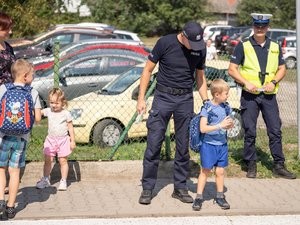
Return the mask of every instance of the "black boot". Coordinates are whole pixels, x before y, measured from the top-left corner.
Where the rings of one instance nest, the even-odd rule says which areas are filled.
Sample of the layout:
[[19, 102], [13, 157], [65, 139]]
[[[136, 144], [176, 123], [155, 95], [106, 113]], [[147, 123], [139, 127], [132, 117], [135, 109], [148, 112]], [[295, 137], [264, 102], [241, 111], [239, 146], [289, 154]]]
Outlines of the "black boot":
[[273, 169], [273, 174], [275, 177], [279, 177], [287, 179], [296, 179], [296, 175], [288, 171], [285, 167], [284, 163], [282, 162], [278, 163], [277, 161], [275, 164], [274, 162]]
[[139, 199], [139, 203], [142, 204], [147, 205], [151, 203], [152, 195], [152, 190], [143, 190]]
[[246, 161], [247, 169], [247, 173], [246, 177], [249, 178], [256, 178], [257, 170], [257, 168], [256, 161], [252, 160], [248, 161]]
[[193, 198], [188, 194], [188, 190], [186, 189], [174, 189], [173, 194], [172, 192], [172, 197], [180, 200], [181, 201], [185, 203], [193, 203]]

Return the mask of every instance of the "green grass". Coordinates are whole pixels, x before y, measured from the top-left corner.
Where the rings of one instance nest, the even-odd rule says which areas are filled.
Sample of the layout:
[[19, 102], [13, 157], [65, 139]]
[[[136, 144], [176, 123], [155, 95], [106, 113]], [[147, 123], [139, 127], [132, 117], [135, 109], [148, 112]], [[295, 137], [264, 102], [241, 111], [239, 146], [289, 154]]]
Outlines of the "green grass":
[[[286, 167], [295, 173], [300, 177], [300, 168], [298, 156], [298, 152], [297, 127], [282, 128], [283, 136], [283, 149], [286, 159]], [[271, 157], [268, 145], [268, 140], [265, 129], [258, 129], [256, 145], [258, 158], [258, 178], [272, 178], [272, 157]], [[77, 147], [69, 158], [69, 160], [88, 161], [100, 161], [109, 160], [112, 153], [112, 148], [100, 148], [91, 144], [77, 144]], [[226, 171], [228, 177], [245, 177], [245, 167], [242, 156], [243, 148], [243, 140], [233, 141], [229, 140], [229, 166]], [[32, 132], [32, 136], [27, 151], [27, 161], [43, 161], [43, 143], [47, 133], [46, 120], [43, 120], [40, 126], [35, 126]], [[146, 142], [145, 139], [139, 139], [135, 140], [129, 140], [128, 142], [121, 145], [113, 156], [113, 160], [142, 160], [146, 146]], [[200, 160], [199, 155], [191, 151], [191, 159], [194, 163], [199, 165]], [[170, 156], [171, 160], [174, 159], [175, 149], [175, 142], [171, 140], [171, 149]], [[167, 154], [165, 150], [165, 143], [163, 143], [161, 154], [161, 159], [166, 161]]]

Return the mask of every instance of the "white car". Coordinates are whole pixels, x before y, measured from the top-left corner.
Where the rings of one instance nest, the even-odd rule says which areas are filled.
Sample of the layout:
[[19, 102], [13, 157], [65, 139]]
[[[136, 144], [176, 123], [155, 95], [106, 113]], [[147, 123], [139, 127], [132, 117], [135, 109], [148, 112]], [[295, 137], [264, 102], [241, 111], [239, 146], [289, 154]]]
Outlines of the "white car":
[[90, 28], [94, 28], [100, 30], [111, 32], [115, 34], [116, 34], [117, 38], [122, 39], [128, 40], [132, 40], [138, 42], [142, 45], [143, 43], [136, 33], [131, 32], [129, 31], [116, 29], [112, 26], [106, 24], [100, 23], [86, 22], [82, 22], [84, 23], [72, 24], [62, 24], [55, 26], [59, 28], [69, 27]]
[[227, 25], [207, 25], [206, 27], [205, 25], [204, 32], [203, 36], [205, 42], [206, 41], [209, 39], [212, 39], [213, 43], [215, 39], [215, 36], [220, 34], [222, 28], [229, 28], [233, 26]]
[[112, 32], [117, 35], [117, 37], [121, 39], [132, 40], [138, 42], [139, 42], [140, 45], [143, 45], [144, 44], [141, 40], [136, 33], [131, 32], [123, 30], [119, 30], [117, 29]]
[[296, 36], [291, 36], [287, 37], [281, 38], [283, 39], [279, 41], [281, 44], [282, 49], [283, 57], [285, 61], [287, 69], [292, 69], [296, 68], [297, 62], [297, 52], [296, 54], [297, 48], [296, 44], [297, 44]]
[[[101, 147], [114, 146], [119, 139], [123, 131], [131, 122], [136, 112], [136, 107], [141, 73], [145, 64], [140, 64], [120, 76], [105, 86], [102, 90], [84, 95], [74, 99], [68, 103], [68, 109], [71, 111], [75, 133], [75, 141], [78, 143], [87, 143], [92, 142]], [[225, 79], [231, 85], [229, 103], [236, 113], [234, 122], [236, 126], [227, 133], [228, 138], [237, 139], [243, 136], [243, 132], [239, 112], [240, 100], [236, 93], [235, 82], [228, 76], [227, 72], [229, 61], [214, 60], [207, 67], [206, 72], [208, 81], [217, 77]], [[125, 138], [145, 137], [147, 134], [146, 122], [148, 117], [148, 111], [151, 107], [153, 99], [153, 94], [147, 100], [147, 108], [146, 112], [139, 123], [133, 123]], [[198, 92], [194, 90], [194, 112], [198, 113], [202, 103]], [[174, 134], [174, 126], [172, 118], [170, 124], [170, 131]], [[157, 66], [151, 79], [151, 84], [157, 71]], [[208, 93], [210, 98], [210, 93]]]

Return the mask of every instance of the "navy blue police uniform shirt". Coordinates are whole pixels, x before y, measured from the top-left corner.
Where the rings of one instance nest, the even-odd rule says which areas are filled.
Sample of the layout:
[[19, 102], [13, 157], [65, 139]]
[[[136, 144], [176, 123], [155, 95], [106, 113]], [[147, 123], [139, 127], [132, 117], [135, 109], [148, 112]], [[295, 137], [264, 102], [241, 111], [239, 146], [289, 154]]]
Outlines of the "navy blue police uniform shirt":
[[157, 82], [165, 86], [175, 88], [192, 88], [195, 78], [195, 69], [203, 70], [205, 68], [206, 48], [202, 50], [198, 51], [189, 50], [181, 44], [177, 38], [177, 34], [169, 34], [159, 39], [148, 58], [151, 61], [156, 64], [159, 61], [159, 69], [157, 77]]
[[[264, 46], [262, 47], [256, 42], [253, 36], [249, 37], [249, 41], [250, 41], [256, 53], [259, 63], [261, 70], [261, 72], [265, 72], [267, 64], [268, 53], [270, 46], [271, 39], [267, 37]], [[239, 43], [236, 47], [232, 56], [231, 57], [231, 63], [233, 63], [239, 65], [243, 65], [244, 61], [244, 53], [243, 44], [244, 43], [240, 42]], [[283, 65], [285, 63], [283, 58], [281, 49], [279, 46], [279, 65]]]

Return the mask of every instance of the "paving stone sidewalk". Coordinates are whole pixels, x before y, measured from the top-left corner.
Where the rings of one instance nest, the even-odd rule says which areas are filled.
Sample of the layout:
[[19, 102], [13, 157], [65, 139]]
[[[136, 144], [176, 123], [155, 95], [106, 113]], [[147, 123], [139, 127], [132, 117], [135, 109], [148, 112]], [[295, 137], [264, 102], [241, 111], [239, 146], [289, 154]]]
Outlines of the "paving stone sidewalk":
[[[185, 204], [171, 197], [173, 189], [172, 178], [172, 172], [173, 162], [161, 162], [159, 170], [157, 185], [154, 191], [155, 195], [150, 205], [139, 205], [138, 200], [141, 190], [142, 161], [114, 161], [112, 162], [70, 162], [69, 186], [67, 191], [57, 191], [59, 179], [59, 167], [55, 164], [52, 174], [52, 187], [42, 190], [35, 189], [35, 184], [42, 174], [42, 163], [28, 163], [21, 179], [20, 190], [17, 199], [17, 220], [32, 219], [86, 218], [109, 218], [142, 217], [181, 216], [244, 215], [271, 215], [300, 214], [300, 179], [293, 180], [279, 179], [263, 179], [225, 178], [225, 195], [231, 206], [231, 210], [222, 210], [213, 201], [215, 194], [215, 185], [213, 177], [208, 180], [204, 196], [205, 200], [202, 211], [196, 212], [192, 210], [191, 204]], [[197, 178], [193, 174], [188, 181], [189, 192], [194, 197], [196, 192]]]

